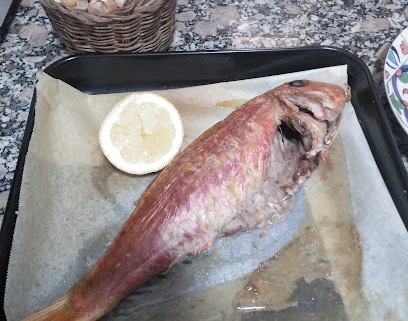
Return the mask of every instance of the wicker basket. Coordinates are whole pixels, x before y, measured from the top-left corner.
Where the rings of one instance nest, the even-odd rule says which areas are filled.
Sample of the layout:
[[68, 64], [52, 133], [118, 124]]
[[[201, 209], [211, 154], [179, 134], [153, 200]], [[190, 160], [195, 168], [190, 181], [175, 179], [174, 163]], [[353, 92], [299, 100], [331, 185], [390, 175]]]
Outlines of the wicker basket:
[[153, 51], [163, 51], [168, 49], [174, 33], [175, 25], [175, 9], [177, 0], [129, 0], [121, 9], [101, 15], [96, 15], [80, 10], [67, 7], [52, 0], [40, 0], [43, 7], [55, 31], [70, 51], [77, 53], [88, 53], [92, 52], [107, 53]]

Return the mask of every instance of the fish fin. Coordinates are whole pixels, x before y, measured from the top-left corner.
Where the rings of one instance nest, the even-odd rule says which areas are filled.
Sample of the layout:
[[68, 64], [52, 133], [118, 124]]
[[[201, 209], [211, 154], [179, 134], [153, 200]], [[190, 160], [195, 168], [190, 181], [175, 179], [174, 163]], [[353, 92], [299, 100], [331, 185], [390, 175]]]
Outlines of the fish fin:
[[[206, 242], [196, 249], [190, 254], [195, 255], [196, 255], [207, 249], [212, 246], [213, 243], [215, 239], [212, 239]], [[171, 269], [184, 257], [189, 253], [183, 253], [175, 258], [169, 265], [167, 269], [162, 273], [165, 274]]]
[[166, 270], [162, 273], [164, 275], [165, 274], [175, 266], [182, 258], [186, 256], [185, 252], [184, 254], [182, 254], [175, 258], [169, 265]]
[[67, 294], [62, 297], [49, 306], [35, 313], [28, 316], [20, 321], [62, 321], [87, 320], [80, 317], [82, 316], [75, 316], [75, 312], [72, 308], [70, 304], [70, 298], [68, 294]]
[[196, 255], [211, 247], [213, 244], [215, 239], [213, 238], [206, 242], [196, 249], [195, 250], [192, 254], [192, 255]]

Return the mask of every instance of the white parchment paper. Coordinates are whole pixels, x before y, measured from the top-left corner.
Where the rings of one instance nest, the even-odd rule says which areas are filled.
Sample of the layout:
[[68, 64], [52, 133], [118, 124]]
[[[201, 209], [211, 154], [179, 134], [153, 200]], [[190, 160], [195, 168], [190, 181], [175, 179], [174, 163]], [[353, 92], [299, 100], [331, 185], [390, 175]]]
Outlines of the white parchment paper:
[[[127, 93], [90, 96], [82, 93], [62, 82], [40, 72], [38, 77], [35, 125], [25, 164], [18, 217], [10, 261], [5, 300], [5, 311], [9, 321], [15, 321], [49, 304], [64, 294], [72, 284], [87, 272], [103, 252], [133, 209], [134, 203], [155, 175], [137, 177], [125, 174], [112, 167], [101, 153], [98, 142], [99, 127], [107, 112]], [[366, 317], [353, 318], [353, 311], [347, 311], [351, 320], [408, 320], [408, 255], [408, 236], [379, 172], [357, 120], [352, 105], [347, 103], [340, 130], [348, 172], [348, 184], [351, 202], [351, 218], [359, 234], [363, 254], [361, 275], [363, 294], [369, 304]], [[260, 239], [260, 231], [245, 233], [218, 241], [209, 261], [204, 259], [197, 265], [193, 276], [184, 270], [181, 277], [176, 279], [177, 288], [163, 289], [163, 297], [206, 289], [249, 273], [293, 239], [307, 215], [303, 207], [304, 192], [300, 191], [293, 211], [284, 222], [264, 230], [269, 237]], [[183, 120], [185, 132], [184, 146], [243, 102], [284, 82], [299, 79], [308, 79], [335, 83], [344, 87], [347, 82], [347, 65], [284, 75], [159, 92], [178, 108]], [[151, 298], [146, 294], [140, 305], [158, 303], [158, 297]], [[107, 319], [115, 319], [114, 314]]]

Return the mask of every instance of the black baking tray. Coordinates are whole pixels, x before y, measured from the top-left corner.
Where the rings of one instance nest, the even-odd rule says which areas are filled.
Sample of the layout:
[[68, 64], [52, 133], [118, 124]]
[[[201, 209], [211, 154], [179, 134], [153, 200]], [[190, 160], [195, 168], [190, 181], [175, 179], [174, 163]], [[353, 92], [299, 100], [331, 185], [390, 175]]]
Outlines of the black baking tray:
[[[94, 94], [175, 88], [274, 75], [330, 66], [348, 64], [349, 84], [352, 90], [352, 104], [383, 178], [406, 227], [408, 227], [408, 177], [391, 132], [385, 113], [367, 66], [354, 54], [339, 48], [320, 47], [308, 47], [264, 50], [181, 52], [99, 55], [77, 55], [64, 58], [47, 67], [44, 71], [53, 77], [57, 78], [88, 94]], [[3, 305], [8, 262], [17, 214], [20, 188], [25, 158], [34, 122], [35, 93], [34, 93], [21, 150], [0, 233], [0, 320], [6, 320]]]

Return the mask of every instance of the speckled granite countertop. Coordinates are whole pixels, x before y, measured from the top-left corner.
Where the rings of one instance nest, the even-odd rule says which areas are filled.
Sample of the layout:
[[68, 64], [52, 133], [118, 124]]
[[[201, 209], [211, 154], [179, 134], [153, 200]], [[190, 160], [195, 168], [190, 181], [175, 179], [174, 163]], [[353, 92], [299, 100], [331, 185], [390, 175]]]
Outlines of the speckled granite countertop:
[[[177, 22], [175, 35], [170, 50], [179, 51], [196, 51], [194, 50], [288, 47], [312, 45], [327, 45], [341, 47], [357, 55], [367, 64], [373, 75], [374, 81], [388, 114], [403, 160], [407, 165], [408, 149], [408, 137], [393, 118], [387, 104], [383, 87], [382, 72], [384, 61], [387, 51], [393, 40], [404, 28], [408, 27], [408, 8], [406, 2], [401, 0], [343, 0], [318, 1], [314, 0], [289, 1], [277, 0], [248, 0], [244, 1], [228, 0], [178, 0], [176, 18]], [[0, 46], [1, 63], [0, 82], [0, 185], [0, 223], [5, 209], [14, 173], [35, 83], [37, 71], [43, 69], [52, 62], [70, 54], [53, 32], [52, 28], [38, 0], [22, 0], [10, 25], [9, 30]]]

